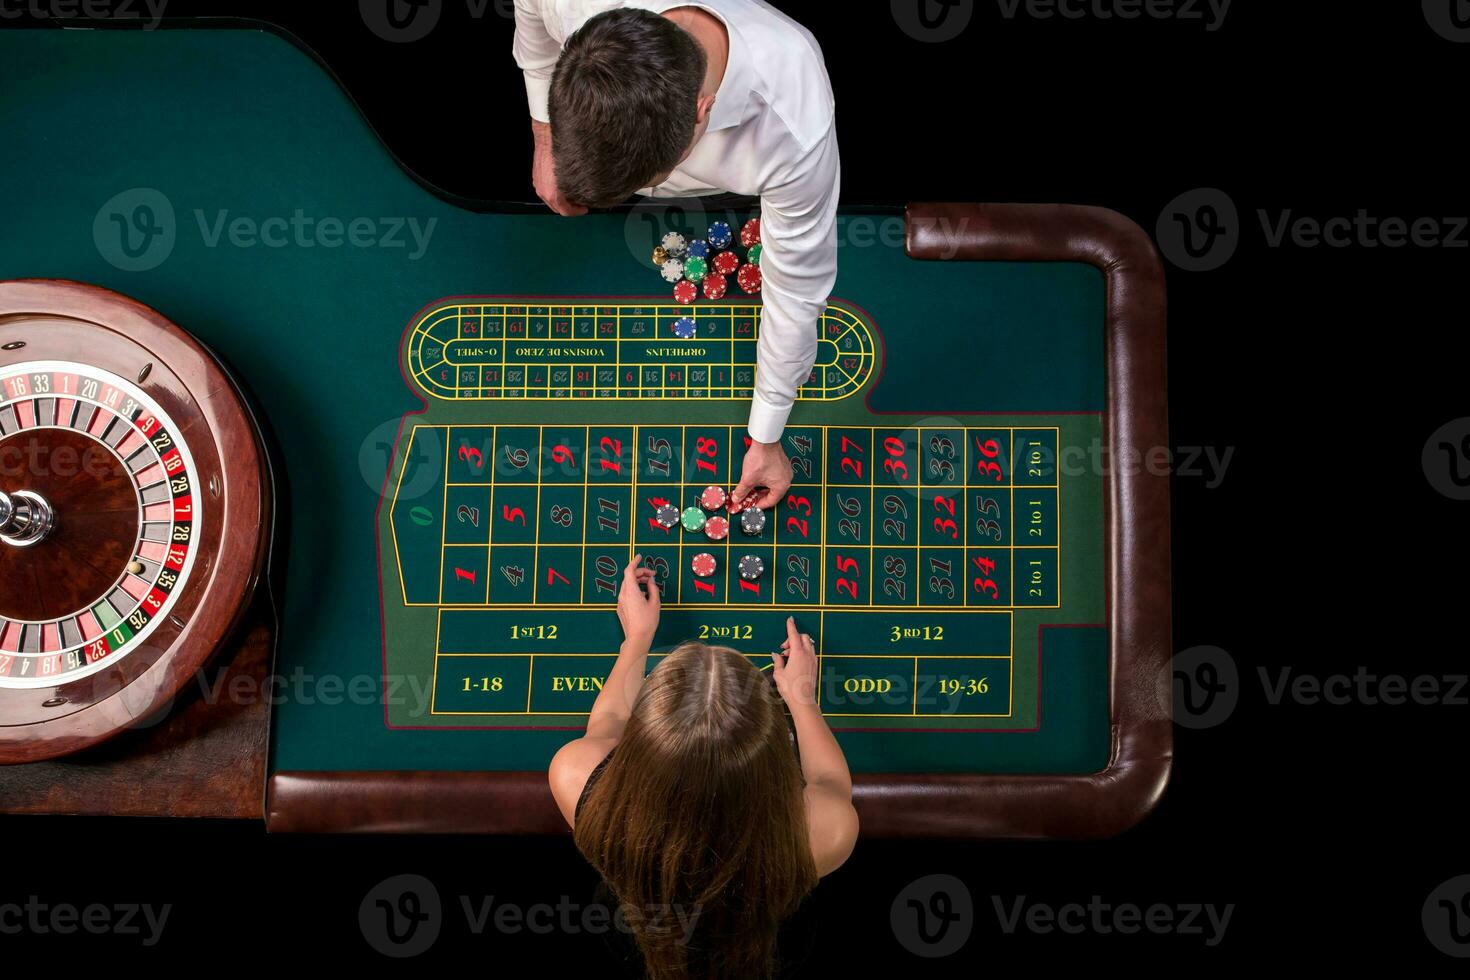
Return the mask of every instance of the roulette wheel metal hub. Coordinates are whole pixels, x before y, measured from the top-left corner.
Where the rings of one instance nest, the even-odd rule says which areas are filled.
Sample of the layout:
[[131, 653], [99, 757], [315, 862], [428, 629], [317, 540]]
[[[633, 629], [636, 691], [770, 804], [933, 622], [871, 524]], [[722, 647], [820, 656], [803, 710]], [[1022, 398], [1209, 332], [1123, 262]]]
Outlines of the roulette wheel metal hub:
[[41, 495], [25, 490], [18, 490], [10, 494], [0, 491], [0, 542], [13, 547], [30, 547], [39, 543], [55, 528], [56, 516], [50, 504]]

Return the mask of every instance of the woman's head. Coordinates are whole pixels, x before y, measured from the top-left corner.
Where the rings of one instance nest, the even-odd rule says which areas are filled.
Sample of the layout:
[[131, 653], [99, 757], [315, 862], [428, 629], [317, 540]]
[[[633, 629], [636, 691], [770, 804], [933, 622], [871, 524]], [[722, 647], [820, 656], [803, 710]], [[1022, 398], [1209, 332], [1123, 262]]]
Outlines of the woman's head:
[[728, 648], [688, 642], [674, 649], [645, 681], [611, 763], [590, 792], [574, 829], [577, 845], [617, 893], [626, 913], [658, 914], [665, 924], [697, 916], [693, 941], [686, 945], [681, 931], [639, 928], [636, 935], [651, 978], [683, 976], [693, 963], [710, 976], [760, 976], [770, 969], [777, 929], [817, 882], [807, 828], [801, 774], [781, 700], [763, 674], [744, 656]]

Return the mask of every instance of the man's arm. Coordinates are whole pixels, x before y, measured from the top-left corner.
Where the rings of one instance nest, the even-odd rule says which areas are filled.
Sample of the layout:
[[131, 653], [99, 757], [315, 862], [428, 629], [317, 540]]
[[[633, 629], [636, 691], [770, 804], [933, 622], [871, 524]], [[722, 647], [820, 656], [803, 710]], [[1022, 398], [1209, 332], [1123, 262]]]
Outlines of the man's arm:
[[836, 216], [840, 184], [840, 159], [834, 124], [779, 185], [762, 193], [762, 314], [758, 348], [758, 366], [748, 430], [753, 439], [765, 443], [778, 442], [790, 414], [798, 389], [808, 378], [817, 353], [819, 322], [836, 281], [837, 270]]
[[537, 122], [549, 124], [549, 93], [552, 76], [561, 51], [561, 44], [546, 29], [543, 0], [514, 0], [515, 27], [513, 51], [516, 62], [523, 71], [531, 118]]
[[763, 248], [761, 261], [763, 308], [757, 354], [758, 363], [748, 429], [753, 442], [746, 455], [734, 499], [743, 501], [759, 487], [766, 487], [768, 492], [755, 500], [756, 506], [773, 507], [785, 496], [792, 480], [791, 465], [779, 442], [800, 386], [808, 380], [818, 349], [818, 325], [835, 282], [837, 270], [836, 214], [840, 185], [840, 158], [834, 124], [823, 138], [777, 184], [763, 193], [761, 223]]

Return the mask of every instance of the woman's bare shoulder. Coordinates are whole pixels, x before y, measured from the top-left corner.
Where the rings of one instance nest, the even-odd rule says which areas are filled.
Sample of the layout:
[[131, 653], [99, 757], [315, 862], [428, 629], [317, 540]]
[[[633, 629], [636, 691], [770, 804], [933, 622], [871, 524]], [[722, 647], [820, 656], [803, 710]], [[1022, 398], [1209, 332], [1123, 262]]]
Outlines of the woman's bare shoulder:
[[823, 877], [839, 868], [847, 861], [855, 847], [859, 831], [859, 821], [849, 793], [842, 793], [820, 784], [807, 785], [804, 793], [807, 809], [810, 842], [819, 877]]
[[616, 745], [617, 739], [582, 737], [569, 742], [558, 751], [551, 761], [548, 772], [550, 787], [561, 811], [569, 826], [573, 824], [576, 807], [588, 779], [592, 772]]

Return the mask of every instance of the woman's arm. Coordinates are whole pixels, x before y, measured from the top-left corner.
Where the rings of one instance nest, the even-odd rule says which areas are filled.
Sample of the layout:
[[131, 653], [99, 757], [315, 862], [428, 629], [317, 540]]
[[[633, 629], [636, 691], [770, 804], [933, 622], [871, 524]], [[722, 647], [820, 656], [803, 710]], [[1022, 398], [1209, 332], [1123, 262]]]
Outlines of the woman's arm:
[[652, 569], [640, 567], [642, 556], [636, 554], [625, 570], [617, 610], [625, 636], [618, 658], [591, 710], [586, 738], [620, 738], [646, 674], [646, 661], [658, 624], [661, 607], [660, 595]]
[[625, 635], [617, 660], [591, 710], [585, 735], [564, 745], [551, 762], [548, 777], [557, 804], [569, 826], [574, 824], [576, 806], [592, 771], [616, 745], [626, 726], [646, 673], [646, 661], [658, 623], [661, 605], [659, 592], [652, 569], [640, 568], [641, 555], [636, 555], [625, 571], [617, 609]]
[[817, 694], [818, 663], [811, 638], [797, 632], [794, 619], [788, 617], [788, 637], [781, 652], [773, 657], [777, 687], [787, 704], [796, 728], [803, 773], [806, 781], [805, 797], [813, 856], [819, 875], [825, 875], [841, 866], [853, 852], [859, 827], [858, 818], [852, 803], [852, 780], [845, 756], [820, 711]]

